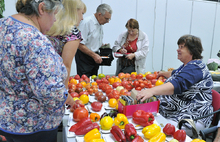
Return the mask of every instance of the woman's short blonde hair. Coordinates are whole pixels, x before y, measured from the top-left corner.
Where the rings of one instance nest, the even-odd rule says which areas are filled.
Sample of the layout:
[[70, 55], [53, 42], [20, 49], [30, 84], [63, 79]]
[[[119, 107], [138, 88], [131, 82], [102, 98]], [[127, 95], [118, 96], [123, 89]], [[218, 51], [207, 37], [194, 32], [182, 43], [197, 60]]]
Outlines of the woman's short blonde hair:
[[70, 34], [72, 29], [78, 22], [78, 10], [83, 9], [85, 14], [86, 10], [86, 5], [80, 0], [63, 0], [62, 5], [63, 3], [64, 10], [60, 10], [56, 15], [56, 21], [53, 25], [50, 30], [50, 31], [46, 34], [50, 36], [65, 35]]

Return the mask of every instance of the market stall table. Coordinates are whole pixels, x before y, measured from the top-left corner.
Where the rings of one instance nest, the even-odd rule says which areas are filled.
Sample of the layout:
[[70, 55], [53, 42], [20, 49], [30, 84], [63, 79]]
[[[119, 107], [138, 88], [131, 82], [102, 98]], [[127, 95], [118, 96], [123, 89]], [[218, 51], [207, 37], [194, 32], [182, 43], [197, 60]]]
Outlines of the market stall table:
[[[72, 125], [70, 121], [72, 121], [72, 113], [71, 113], [67, 111], [67, 112], [63, 118], [63, 142], [83, 142], [83, 136], [76, 136], [72, 135], [72, 137], [69, 132], [69, 128], [72, 127], [68, 125]], [[163, 128], [167, 123], [169, 123], [170, 122], [158, 113], [155, 116], [155, 123], [159, 125], [161, 128], [161, 132]], [[110, 132], [111, 131], [106, 131], [100, 130], [101, 134], [102, 134], [102, 138], [107, 142], [114, 142], [114, 139]], [[142, 131], [143, 127], [140, 126], [137, 130], [138, 135], [139, 135], [147, 142], [148, 140], [144, 138], [144, 134], [143, 136]], [[185, 142], [190, 142], [192, 140], [188, 135]], [[167, 142], [174, 138], [172, 137], [167, 137], [166, 140]], [[129, 123], [132, 123], [132, 118], [129, 118]], [[102, 106], [106, 106], [107, 102], [104, 102], [106, 103]], [[107, 109], [106, 112], [108, 112], [111, 110]], [[88, 105], [85, 106], [88, 108]], [[135, 125], [134, 122], [133, 124]]]

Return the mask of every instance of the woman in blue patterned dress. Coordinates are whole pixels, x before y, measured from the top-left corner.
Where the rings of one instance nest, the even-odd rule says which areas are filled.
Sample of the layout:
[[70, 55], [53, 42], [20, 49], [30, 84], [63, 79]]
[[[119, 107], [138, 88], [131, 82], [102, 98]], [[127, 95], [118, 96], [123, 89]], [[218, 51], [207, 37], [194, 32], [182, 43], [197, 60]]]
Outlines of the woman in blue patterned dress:
[[18, 0], [16, 6], [17, 14], [4, 18], [0, 19], [0, 32], [1, 36], [0, 41], [0, 103], [0, 134], [5, 136], [8, 142], [55, 142], [57, 137], [57, 129], [63, 118], [65, 107], [64, 105], [67, 104], [72, 106], [74, 102], [72, 98], [68, 93], [64, 83], [67, 77], [67, 71], [62, 59], [56, 52], [48, 39], [44, 34], [49, 31], [53, 24], [56, 20], [55, 15], [62, 6], [61, 0]]
[[66, 67], [68, 72], [68, 76], [65, 82], [66, 88], [68, 88], [68, 83], [71, 69], [72, 61], [78, 48], [80, 41], [82, 40], [81, 33], [77, 27], [82, 19], [83, 19], [83, 15], [86, 11], [86, 7], [84, 3], [80, 0], [63, 0], [63, 5], [65, 10], [62, 10], [57, 13], [56, 18], [57, 20], [47, 34], [49, 39], [52, 43], [55, 49], [58, 53], [63, 59], [63, 63], [64, 63]]
[[[137, 96], [137, 99], [143, 101], [148, 98], [154, 95], [157, 96], [160, 101], [160, 107], [159, 111], [161, 115], [170, 120], [173, 124], [177, 124], [181, 119], [190, 119], [194, 118], [201, 117], [212, 112], [213, 112], [212, 101], [212, 95], [213, 81], [210, 74], [206, 64], [202, 62], [202, 58], [201, 54], [203, 50], [201, 42], [199, 38], [191, 35], [187, 35], [180, 37], [177, 43], [179, 48], [177, 50], [178, 55], [178, 59], [184, 63], [178, 69], [168, 72], [159, 72], [159, 76], [169, 77], [163, 85], [157, 86], [153, 88], [141, 91]], [[198, 131], [205, 128], [209, 126], [212, 120], [212, 116], [201, 119], [196, 122], [196, 127]]]

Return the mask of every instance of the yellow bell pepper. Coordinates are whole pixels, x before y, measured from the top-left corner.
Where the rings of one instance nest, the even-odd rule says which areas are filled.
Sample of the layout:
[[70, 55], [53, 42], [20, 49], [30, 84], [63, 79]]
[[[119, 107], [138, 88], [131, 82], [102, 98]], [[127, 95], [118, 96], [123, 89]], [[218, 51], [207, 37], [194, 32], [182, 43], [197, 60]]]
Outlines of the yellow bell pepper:
[[206, 141], [198, 139], [198, 138], [194, 139], [190, 142], [206, 142]]
[[101, 128], [101, 129], [106, 130], [110, 130], [112, 127], [113, 123], [113, 119], [109, 116], [106, 116], [102, 118], [100, 122]]
[[86, 134], [84, 137], [84, 141], [87, 142], [91, 142], [91, 140], [96, 139], [100, 139], [101, 137], [101, 135], [98, 129], [96, 128], [94, 129], [93, 129], [87, 133]]
[[89, 142], [105, 142], [105, 140], [103, 139], [94, 139]]
[[124, 129], [126, 124], [128, 124], [129, 123], [127, 118], [124, 114], [120, 113], [118, 113], [116, 117], [114, 119], [114, 124], [120, 128], [120, 129]]
[[166, 138], [166, 135], [164, 133], [160, 132], [159, 133], [152, 137], [148, 142], [165, 142]]
[[157, 125], [157, 124], [154, 124], [147, 126], [143, 128], [142, 133], [144, 134], [145, 138], [150, 139], [151, 138], [160, 132], [161, 132], [161, 130], [160, 126]]

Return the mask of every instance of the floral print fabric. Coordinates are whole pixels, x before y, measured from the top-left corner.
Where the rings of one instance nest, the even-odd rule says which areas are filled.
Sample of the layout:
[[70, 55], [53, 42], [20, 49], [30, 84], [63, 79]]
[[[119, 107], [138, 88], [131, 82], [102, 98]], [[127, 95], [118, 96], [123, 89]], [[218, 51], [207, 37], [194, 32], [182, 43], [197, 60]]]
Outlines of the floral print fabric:
[[19, 21], [10, 16], [10, 17], [0, 19], [0, 35], [4, 38], [0, 38], [0, 80], [0, 129], [3, 131], [14, 134], [28, 134], [44, 130], [51, 130], [57, 128], [62, 120], [64, 113], [64, 103], [66, 100], [66, 91], [64, 83], [67, 76], [67, 71], [61, 57], [56, 53], [50, 41], [40, 32], [34, 27]]
[[49, 40], [50, 40], [56, 51], [61, 57], [62, 55], [62, 51], [64, 46], [66, 42], [75, 40], [79, 39], [82, 40], [81, 33], [78, 29], [77, 27], [74, 27], [71, 32], [72, 33], [64, 36], [47, 36]]

